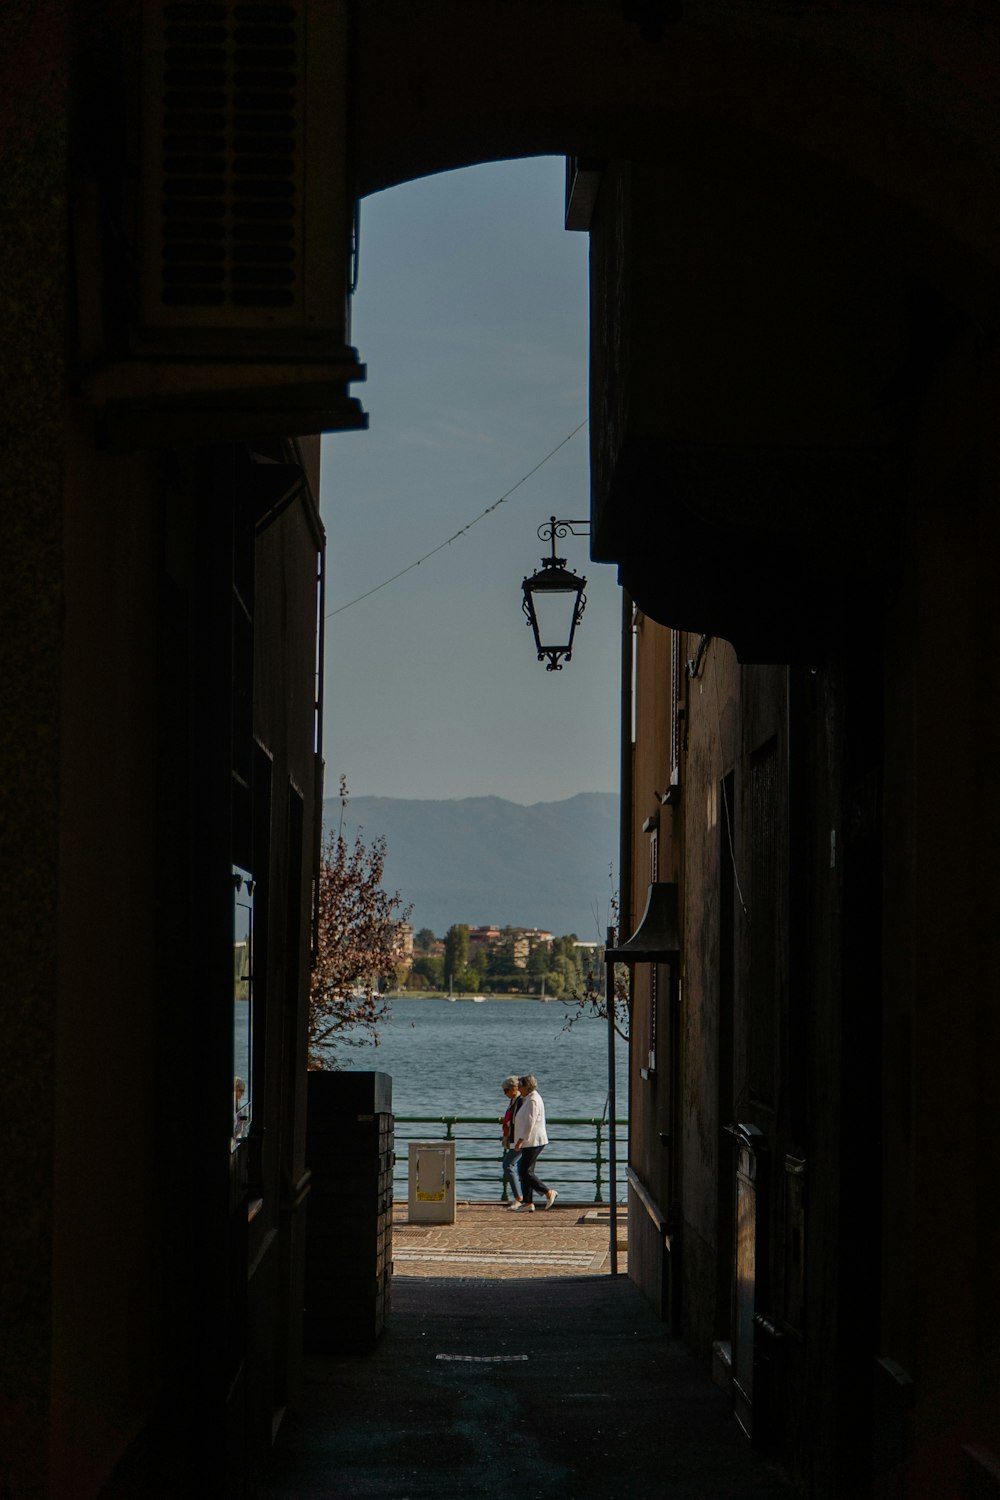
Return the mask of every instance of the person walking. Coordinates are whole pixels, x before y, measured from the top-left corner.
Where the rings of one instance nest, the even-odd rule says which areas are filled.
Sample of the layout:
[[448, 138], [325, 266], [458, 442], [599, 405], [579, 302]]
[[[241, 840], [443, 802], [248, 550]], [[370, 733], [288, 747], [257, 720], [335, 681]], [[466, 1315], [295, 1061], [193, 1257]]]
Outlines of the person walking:
[[522, 1192], [518, 1173], [519, 1151], [514, 1148], [514, 1118], [520, 1103], [519, 1078], [512, 1074], [503, 1081], [502, 1089], [507, 1099], [508, 1108], [502, 1118], [503, 1151], [502, 1166], [502, 1180], [504, 1188], [509, 1189], [513, 1201], [509, 1207], [520, 1206], [522, 1199]]
[[533, 1194], [537, 1193], [544, 1196], [543, 1209], [550, 1209], [558, 1195], [556, 1190], [547, 1187], [535, 1174], [535, 1164], [548, 1139], [546, 1128], [544, 1102], [538, 1091], [537, 1079], [531, 1074], [519, 1078], [520, 1103], [515, 1116], [515, 1149], [520, 1151], [519, 1171], [523, 1202], [512, 1205], [512, 1210], [534, 1211]]

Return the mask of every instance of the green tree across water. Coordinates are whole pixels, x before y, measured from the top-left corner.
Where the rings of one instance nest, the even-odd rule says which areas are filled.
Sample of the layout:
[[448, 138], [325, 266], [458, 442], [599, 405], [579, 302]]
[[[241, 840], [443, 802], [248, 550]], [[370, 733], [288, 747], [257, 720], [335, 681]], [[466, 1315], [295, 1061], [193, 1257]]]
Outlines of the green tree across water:
[[444, 972], [445, 982], [459, 986], [459, 975], [468, 966], [469, 952], [469, 924], [460, 923], [450, 927], [445, 937]]
[[441, 989], [444, 985], [444, 959], [442, 955], [424, 954], [414, 959], [412, 971], [414, 975], [426, 980], [428, 989]]

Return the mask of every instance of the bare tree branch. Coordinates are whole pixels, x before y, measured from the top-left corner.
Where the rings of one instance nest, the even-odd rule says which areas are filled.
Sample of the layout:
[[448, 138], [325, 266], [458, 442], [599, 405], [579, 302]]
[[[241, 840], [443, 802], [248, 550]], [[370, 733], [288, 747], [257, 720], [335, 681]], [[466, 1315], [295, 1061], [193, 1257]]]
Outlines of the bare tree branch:
[[[574, 989], [565, 1002], [574, 1009], [564, 1022], [564, 1029], [569, 1029], [583, 1016], [588, 1014], [608, 1020], [608, 1003], [605, 991], [604, 954], [591, 962], [582, 991]], [[629, 1041], [631, 1014], [630, 979], [627, 965], [615, 964], [613, 968], [613, 1004], [615, 1033], [624, 1041]], [[611, 925], [617, 927], [619, 916], [618, 892], [614, 891], [610, 901]]]

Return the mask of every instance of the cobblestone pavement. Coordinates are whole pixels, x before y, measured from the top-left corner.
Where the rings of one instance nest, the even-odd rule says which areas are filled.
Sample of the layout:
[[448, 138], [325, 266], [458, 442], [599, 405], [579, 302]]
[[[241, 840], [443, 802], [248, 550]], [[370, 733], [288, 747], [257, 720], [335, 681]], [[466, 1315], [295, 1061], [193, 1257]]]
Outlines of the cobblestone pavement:
[[[610, 1267], [609, 1214], [608, 1206], [564, 1202], [561, 1196], [551, 1209], [515, 1213], [498, 1204], [459, 1202], [455, 1224], [434, 1225], [409, 1222], [406, 1202], [395, 1202], [393, 1218], [393, 1277], [528, 1278], [609, 1274]], [[627, 1271], [626, 1212], [621, 1206], [618, 1221], [618, 1271], [623, 1274]]]

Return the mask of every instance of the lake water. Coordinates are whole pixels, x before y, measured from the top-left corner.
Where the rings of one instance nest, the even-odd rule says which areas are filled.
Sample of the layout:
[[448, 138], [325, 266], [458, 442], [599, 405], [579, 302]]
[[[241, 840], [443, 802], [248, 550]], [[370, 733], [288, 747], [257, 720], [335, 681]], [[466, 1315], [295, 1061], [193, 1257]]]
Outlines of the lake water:
[[[457, 1126], [459, 1195], [478, 1199], [498, 1196], [492, 1168], [499, 1133], [492, 1125], [506, 1107], [500, 1084], [508, 1074], [535, 1074], [549, 1120], [606, 1118], [608, 1087], [607, 1024], [587, 1014], [566, 1025], [574, 1010], [554, 1001], [486, 999], [482, 1001], [435, 999], [392, 999], [390, 1019], [380, 1028], [380, 1046], [358, 1045], [337, 1048], [337, 1066], [352, 1071], [384, 1071], [392, 1076], [393, 1111], [397, 1117], [459, 1115], [484, 1118], [491, 1123], [479, 1130]], [[539, 1163], [539, 1174], [562, 1192], [584, 1197], [593, 1196], [594, 1172], [586, 1163], [594, 1157], [594, 1130], [549, 1126], [550, 1142]], [[428, 1138], [438, 1132], [425, 1127], [397, 1124], [397, 1196], [405, 1196], [406, 1138]], [[627, 1046], [616, 1037], [617, 1116], [621, 1122], [627, 1115]], [[619, 1128], [619, 1196], [625, 1161], [624, 1127]], [[484, 1155], [489, 1161], [480, 1178], [470, 1164]]]

